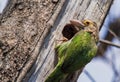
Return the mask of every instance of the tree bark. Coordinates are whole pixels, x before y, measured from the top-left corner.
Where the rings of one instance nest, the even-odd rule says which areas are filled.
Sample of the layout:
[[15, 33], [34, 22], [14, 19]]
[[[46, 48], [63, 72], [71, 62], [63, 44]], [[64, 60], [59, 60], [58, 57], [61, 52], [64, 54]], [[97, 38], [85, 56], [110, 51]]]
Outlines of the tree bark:
[[[108, 11], [111, 4], [112, 4], [112, 0], [57, 0], [9, 0], [9, 2], [4, 11], [0, 16], [0, 68], [0, 82], [12, 81], [13, 82], [44, 82], [45, 78], [49, 75], [54, 67], [55, 62], [56, 58], [54, 49], [56, 44], [55, 45], [55, 40], [57, 39], [61, 39], [62, 37], [61, 32], [65, 24], [68, 23], [70, 19], [79, 19], [77, 20], [86, 19], [90, 19], [94, 21], [98, 24], [98, 27], [100, 27]], [[76, 82], [81, 70], [77, 72], [70, 76], [73, 78], [68, 78], [69, 82]]]

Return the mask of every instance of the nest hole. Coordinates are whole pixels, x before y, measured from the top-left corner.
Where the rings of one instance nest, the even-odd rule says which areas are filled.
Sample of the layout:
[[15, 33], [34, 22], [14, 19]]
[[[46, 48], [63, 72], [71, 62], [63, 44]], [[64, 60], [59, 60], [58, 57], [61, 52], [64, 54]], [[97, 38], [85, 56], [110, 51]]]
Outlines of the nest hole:
[[69, 40], [79, 31], [75, 28], [75, 26], [71, 24], [66, 24], [63, 29], [62, 31], [62, 35]]

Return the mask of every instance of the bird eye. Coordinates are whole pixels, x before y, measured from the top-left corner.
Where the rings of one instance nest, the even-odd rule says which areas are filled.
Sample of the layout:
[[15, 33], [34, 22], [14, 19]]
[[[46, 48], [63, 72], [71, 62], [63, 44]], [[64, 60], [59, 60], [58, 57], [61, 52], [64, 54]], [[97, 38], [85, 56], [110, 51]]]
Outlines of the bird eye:
[[86, 24], [89, 25], [91, 23], [87, 21]]

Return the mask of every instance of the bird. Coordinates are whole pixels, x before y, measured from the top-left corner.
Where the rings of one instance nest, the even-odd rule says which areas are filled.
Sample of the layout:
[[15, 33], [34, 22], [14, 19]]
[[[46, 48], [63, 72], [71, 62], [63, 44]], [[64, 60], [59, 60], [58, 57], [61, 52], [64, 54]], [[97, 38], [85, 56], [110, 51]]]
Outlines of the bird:
[[[83, 28], [79, 26], [79, 21], [74, 19], [75, 20], [70, 20], [70, 23], [67, 23], [64, 27], [62, 31], [63, 38], [64, 39], [60, 41], [66, 41], [71, 39], [76, 33], [82, 29], [83, 29]], [[78, 28], [79, 27], [81, 28]]]
[[62, 43], [56, 47], [56, 51], [58, 55], [58, 59], [59, 59], [58, 63], [55, 67], [51, 74], [46, 78], [45, 82], [59, 82], [64, 79], [69, 75], [74, 72], [80, 69], [81, 69], [87, 64], [95, 57], [97, 50], [97, 45], [99, 38], [98, 33], [99, 31], [96, 23], [91, 20], [87, 19], [85, 19], [80, 21], [78, 20], [70, 20], [70, 22], [73, 26], [78, 28], [79, 30], [74, 33], [71, 37], [71, 38], [67, 39], [69, 40]]

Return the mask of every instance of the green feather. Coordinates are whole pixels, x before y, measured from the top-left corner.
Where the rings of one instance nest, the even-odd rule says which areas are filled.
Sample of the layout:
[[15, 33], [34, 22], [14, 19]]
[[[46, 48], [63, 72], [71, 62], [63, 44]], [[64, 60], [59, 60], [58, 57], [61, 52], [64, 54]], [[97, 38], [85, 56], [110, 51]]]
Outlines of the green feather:
[[74, 36], [73, 37], [72, 39], [66, 42], [65, 42], [58, 46], [57, 47], [56, 49], [59, 57], [59, 61], [57, 65], [53, 71], [48, 77], [45, 82], [60, 82], [60, 80], [64, 79], [66, 76], [78, 70], [79, 69], [83, 68], [86, 64], [90, 62], [95, 55], [97, 51], [96, 41], [95, 41], [93, 36], [89, 33], [83, 30], [82, 30], [79, 32]]
[[82, 31], [79, 32], [75, 35], [71, 41], [71, 42], [68, 47], [65, 54], [65, 59], [63, 61], [62, 67], [61, 67], [64, 72], [67, 73], [73, 72], [83, 67], [88, 63], [89, 63], [91, 59], [95, 56], [97, 49], [96, 43], [92, 36], [88, 32]]
[[71, 41], [71, 40], [68, 41], [61, 44], [56, 47], [57, 54], [59, 58], [59, 60], [64, 56], [65, 56], [66, 51]]

